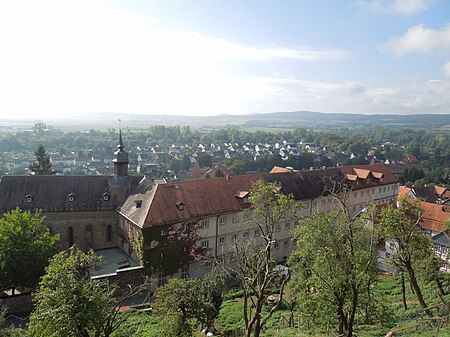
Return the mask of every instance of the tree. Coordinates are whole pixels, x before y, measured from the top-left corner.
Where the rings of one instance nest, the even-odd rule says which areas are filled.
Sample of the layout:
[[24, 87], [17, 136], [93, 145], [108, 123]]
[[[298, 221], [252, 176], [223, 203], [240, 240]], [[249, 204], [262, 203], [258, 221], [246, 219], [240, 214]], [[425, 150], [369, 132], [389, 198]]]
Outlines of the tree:
[[222, 270], [215, 268], [201, 280], [172, 279], [165, 285], [157, 289], [155, 296], [154, 311], [168, 320], [167, 324], [171, 329], [165, 332], [171, 336], [191, 336], [193, 328], [193, 319], [210, 330], [214, 330], [214, 321], [218, 315], [222, 304], [226, 277]]
[[[292, 195], [283, 194], [278, 183], [269, 183], [259, 180], [252, 185], [249, 199], [251, 206], [244, 216], [249, 226], [258, 228], [260, 236], [258, 242], [250, 240], [233, 242], [233, 258], [236, 262], [235, 268], [224, 265], [230, 273], [236, 277], [243, 289], [244, 307], [245, 336], [259, 337], [262, 329], [273, 314], [279, 307], [282, 302], [284, 288], [289, 278], [289, 269], [275, 268], [276, 262], [274, 255], [274, 247], [276, 243], [275, 233], [276, 227], [282, 223], [294, 219], [296, 215], [296, 211], [299, 206]], [[279, 286], [278, 298], [266, 314], [263, 314], [263, 308], [267, 303], [270, 292], [269, 288], [275, 286]]]
[[35, 309], [31, 315], [29, 327], [34, 336], [71, 337], [109, 337], [123, 322], [125, 317], [120, 316], [118, 309], [126, 298], [140, 291], [142, 288], [137, 288], [118, 298], [113, 297], [117, 287], [112, 286], [105, 280], [91, 280], [92, 273], [98, 266], [99, 258], [95, 256], [93, 251], [84, 253], [74, 247], [54, 256], [47, 268], [34, 297]]
[[41, 144], [39, 145], [38, 145], [37, 149], [34, 153], [36, 157], [37, 162], [32, 162], [34, 163], [29, 166], [29, 169], [37, 175], [52, 175], [56, 173], [52, 168], [52, 164], [50, 159], [50, 155], [48, 155], [46, 151], [44, 146]]
[[292, 282], [292, 286], [298, 295], [301, 309], [308, 314], [317, 322], [336, 324], [339, 336], [354, 337], [353, 328], [357, 312], [368, 307], [373, 307], [373, 299], [370, 288], [376, 274], [376, 249], [377, 237], [374, 231], [369, 229], [366, 225], [366, 219], [371, 220], [372, 210], [358, 217], [351, 217], [346, 206], [346, 197], [341, 196], [347, 192], [342, 191], [341, 194], [332, 194], [341, 207], [330, 212], [318, 211], [309, 217], [302, 220], [302, 224], [294, 230], [294, 236], [297, 243], [297, 248], [291, 255], [289, 261], [293, 268], [297, 277]]
[[155, 296], [154, 310], [156, 314], [160, 315], [166, 318], [170, 324], [166, 325], [171, 328], [167, 333], [174, 336], [191, 336], [193, 329], [192, 319], [198, 316], [202, 309], [199, 297], [201, 287], [200, 284], [200, 280], [171, 279], [167, 284], [157, 289]]
[[395, 250], [390, 259], [391, 263], [402, 271], [408, 274], [411, 287], [417, 298], [421, 307], [431, 316], [431, 313], [425, 300], [417, 278], [417, 264], [424, 259], [428, 259], [431, 253], [430, 246], [430, 240], [421, 233], [419, 224], [422, 214], [420, 204], [410, 198], [403, 198], [399, 200], [399, 207], [390, 206], [382, 210], [378, 220], [383, 231], [384, 236], [387, 241], [391, 241], [395, 245]]
[[16, 209], [5, 214], [0, 220], [0, 289], [12, 289], [13, 295], [16, 288], [34, 288], [38, 283], [40, 278], [44, 273], [49, 260], [57, 251], [57, 244], [60, 236], [51, 234], [44, 223], [44, 218], [39, 211], [34, 214], [30, 212], [22, 212], [18, 207]]
[[223, 300], [223, 293], [225, 289], [225, 285], [227, 278], [227, 276], [221, 268], [215, 268], [207, 274], [204, 277], [201, 281], [200, 290], [200, 301], [203, 308], [198, 314], [197, 318], [202, 325], [210, 330], [214, 331], [214, 320], [218, 317]]

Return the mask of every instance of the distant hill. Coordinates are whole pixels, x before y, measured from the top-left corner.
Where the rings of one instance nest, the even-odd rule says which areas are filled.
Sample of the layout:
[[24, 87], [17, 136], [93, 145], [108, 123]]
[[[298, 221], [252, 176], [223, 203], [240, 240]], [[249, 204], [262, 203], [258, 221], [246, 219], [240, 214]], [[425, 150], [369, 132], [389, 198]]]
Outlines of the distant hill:
[[[450, 129], [450, 114], [380, 115], [372, 115], [341, 113], [326, 113], [307, 111], [297, 111], [293, 112], [285, 112], [259, 113], [240, 115], [220, 115], [204, 117], [179, 115], [149, 115], [114, 113], [86, 113], [63, 119], [43, 120], [47, 123], [61, 129], [98, 129], [115, 128], [119, 126], [118, 119], [122, 119], [122, 126], [129, 128], [144, 128], [154, 125], [181, 126], [188, 125], [193, 129], [208, 128], [227, 128], [227, 127], [252, 130], [257, 129], [273, 129], [281, 131], [288, 129], [302, 128], [320, 130], [329, 130], [343, 128], [371, 129], [376, 128], [428, 128]], [[20, 121], [2, 120], [0, 124], [7, 126], [16, 125], [22, 127], [31, 126], [37, 121]]]

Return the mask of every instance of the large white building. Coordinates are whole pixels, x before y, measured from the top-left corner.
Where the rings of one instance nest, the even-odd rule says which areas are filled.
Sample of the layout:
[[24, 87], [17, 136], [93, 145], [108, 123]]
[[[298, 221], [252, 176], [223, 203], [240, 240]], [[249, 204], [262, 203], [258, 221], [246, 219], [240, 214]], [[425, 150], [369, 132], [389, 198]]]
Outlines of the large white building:
[[168, 276], [183, 277], [200, 277], [210, 270], [211, 264], [207, 259], [200, 261], [192, 257], [202, 255], [225, 259], [230, 258], [231, 243], [235, 240], [260, 240], [258, 228], [242, 221], [242, 212], [250, 206], [248, 199], [252, 184], [257, 181], [276, 182], [280, 184], [282, 193], [291, 194], [305, 206], [298, 212], [296, 220], [283, 223], [275, 228], [276, 243], [274, 249], [278, 261], [285, 261], [294, 247], [291, 230], [304, 218], [319, 209], [330, 210], [337, 205], [334, 199], [327, 192], [326, 181], [344, 181], [350, 188], [347, 204], [351, 213], [355, 215], [363, 209], [368, 202], [384, 203], [396, 200], [399, 188], [398, 180], [383, 163], [303, 171], [275, 168], [270, 174], [254, 174], [203, 179], [162, 184], [155, 184], [145, 179], [137, 187], [119, 209], [120, 225], [124, 238], [121, 243], [121, 248], [140, 261], [148, 273], [153, 276], [153, 287], [163, 284]]

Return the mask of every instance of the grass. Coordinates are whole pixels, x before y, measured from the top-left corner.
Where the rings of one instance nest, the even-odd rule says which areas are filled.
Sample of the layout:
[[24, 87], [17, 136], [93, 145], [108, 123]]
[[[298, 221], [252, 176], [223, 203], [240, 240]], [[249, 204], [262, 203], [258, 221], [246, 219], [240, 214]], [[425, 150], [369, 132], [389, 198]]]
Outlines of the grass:
[[[383, 337], [393, 329], [409, 326], [415, 323], [414, 313], [419, 307], [415, 296], [411, 291], [407, 283], [406, 290], [408, 310], [404, 311], [400, 284], [398, 276], [389, 276], [383, 275], [378, 279], [373, 291], [384, 300], [392, 315], [392, 323], [368, 325], [355, 325], [355, 332], [358, 337]], [[325, 337], [337, 335], [333, 326], [321, 327], [308, 325], [308, 322], [304, 320], [300, 327], [288, 327], [287, 320], [290, 313], [286, 308], [276, 311], [268, 322], [262, 335], [264, 337]], [[226, 294], [219, 316], [216, 320], [216, 326], [218, 333], [214, 336], [231, 337], [241, 336], [244, 324], [243, 319], [243, 304], [241, 291], [235, 287]], [[131, 311], [126, 313], [129, 317], [115, 337], [159, 336], [164, 326], [164, 321], [148, 312]], [[395, 336], [422, 337], [434, 337], [436, 333], [436, 327], [428, 324], [424, 324], [403, 331]], [[422, 285], [423, 292], [429, 306], [439, 303], [439, 298], [435, 295], [436, 289], [427, 285]], [[450, 325], [440, 330], [439, 336], [450, 336]], [[301, 316], [301, 312], [294, 312], [296, 324]], [[193, 336], [202, 336], [198, 330]], [[264, 308], [264, 312], [268, 311], [269, 307]], [[447, 299], [450, 299], [450, 294]]]

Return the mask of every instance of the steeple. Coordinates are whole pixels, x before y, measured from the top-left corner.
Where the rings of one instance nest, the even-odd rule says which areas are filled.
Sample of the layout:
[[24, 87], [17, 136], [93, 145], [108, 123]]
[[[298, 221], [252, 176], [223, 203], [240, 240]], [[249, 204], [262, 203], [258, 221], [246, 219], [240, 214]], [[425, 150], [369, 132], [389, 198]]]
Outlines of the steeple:
[[119, 144], [117, 145], [117, 149], [114, 153], [116, 157], [117, 158], [113, 159], [114, 165], [114, 175], [119, 176], [127, 176], [128, 174], [128, 154], [125, 150], [124, 152], [124, 147], [121, 130], [120, 128], [119, 133]]

